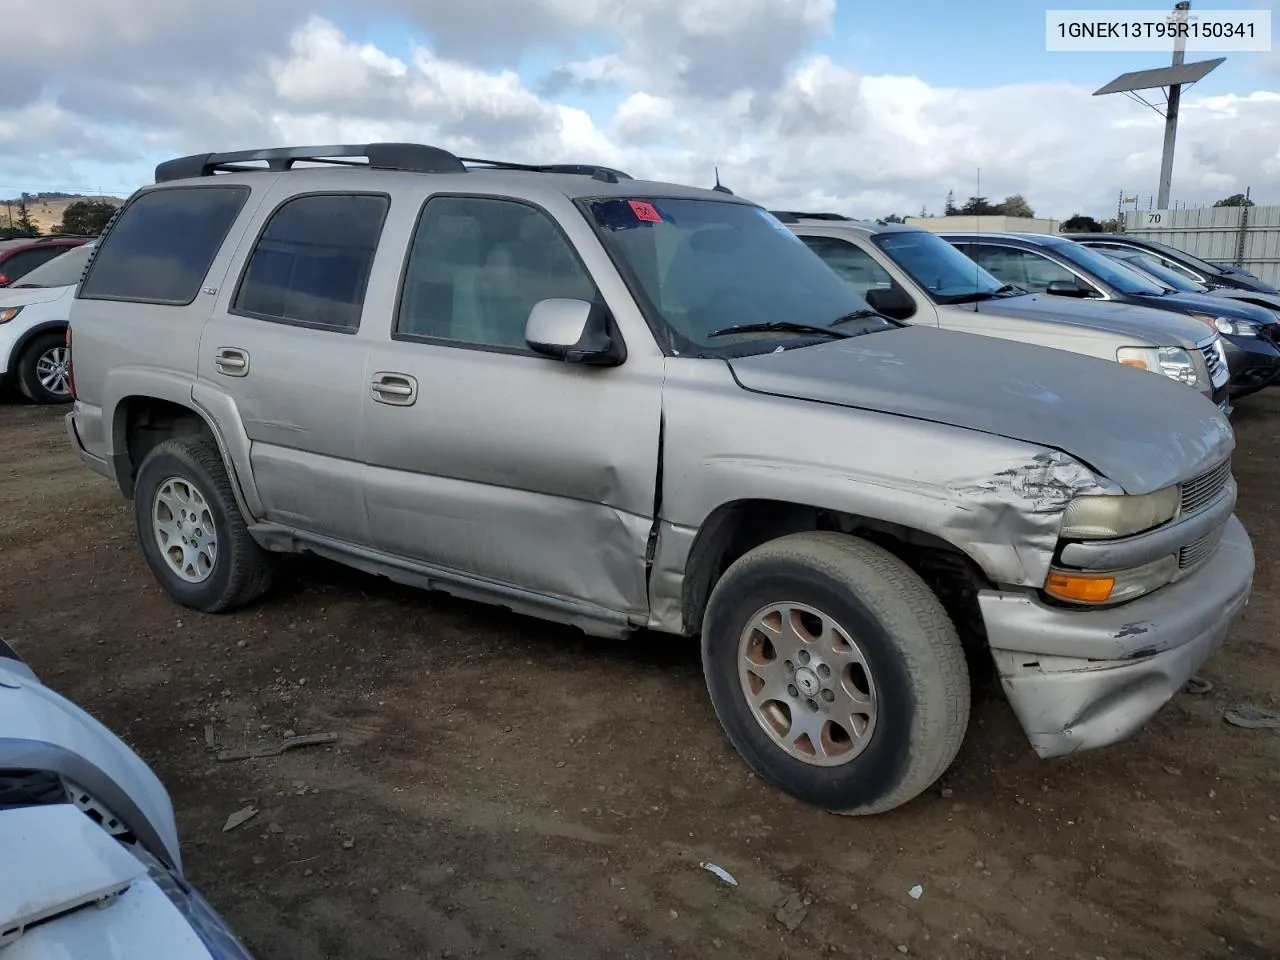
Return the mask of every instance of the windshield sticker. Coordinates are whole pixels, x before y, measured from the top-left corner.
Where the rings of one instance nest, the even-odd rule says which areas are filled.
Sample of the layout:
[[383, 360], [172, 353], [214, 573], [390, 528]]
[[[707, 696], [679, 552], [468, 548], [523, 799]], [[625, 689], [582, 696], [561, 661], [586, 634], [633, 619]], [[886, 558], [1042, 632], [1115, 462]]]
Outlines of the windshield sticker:
[[636, 200], [630, 200], [628, 202], [637, 219], [644, 222], [657, 223], [663, 222], [662, 217], [652, 203], [644, 201]]

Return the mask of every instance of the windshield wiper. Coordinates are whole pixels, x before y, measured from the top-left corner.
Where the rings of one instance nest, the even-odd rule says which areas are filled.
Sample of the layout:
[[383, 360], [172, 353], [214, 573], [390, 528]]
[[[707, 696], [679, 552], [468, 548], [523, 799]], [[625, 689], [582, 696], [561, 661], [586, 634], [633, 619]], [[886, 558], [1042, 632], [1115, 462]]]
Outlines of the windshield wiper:
[[1026, 291], [1012, 284], [1005, 284], [992, 291], [975, 291], [971, 293], [944, 298], [938, 298], [938, 302], [945, 305], [956, 305], [983, 301], [1010, 296], [1023, 295]]
[[26, 283], [21, 282], [11, 285], [10, 289], [33, 288], [39, 288], [43, 285], [35, 283]]
[[996, 293], [989, 291], [975, 291], [971, 293], [943, 298], [939, 298], [938, 302], [947, 305], [956, 305], [984, 301], [996, 298]]
[[[902, 327], [907, 325], [905, 321], [899, 320], [882, 313], [877, 310], [868, 308], [863, 308], [843, 315], [832, 321], [830, 326], [835, 327], [851, 321], [876, 319], [891, 327]], [[863, 335], [868, 333], [877, 332], [878, 328], [864, 329], [858, 331], [855, 335]]]
[[715, 330], [705, 336], [710, 338], [741, 333], [764, 332], [774, 332], [823, 335], [834, 338], [849, 338], [856, 335], [844, 331], [822, 326], [789, 321], [771, 321], [733, 325]]

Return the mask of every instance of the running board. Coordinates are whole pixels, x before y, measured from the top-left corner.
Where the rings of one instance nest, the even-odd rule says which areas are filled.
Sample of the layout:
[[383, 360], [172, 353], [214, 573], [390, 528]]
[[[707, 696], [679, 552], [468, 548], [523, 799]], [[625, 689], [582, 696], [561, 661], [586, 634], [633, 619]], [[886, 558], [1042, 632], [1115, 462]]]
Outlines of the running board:
[[516, 613], [575, 627], [592, 636], [617, 639], [627, 635], [644, 625], [620, 613], [582, 601], [547, 595], [393, 555], [273, 523], [249, 525], [249, 532], [260, 546], [272, 552], [296, 553], [307, 552], [404, 585], [443, 592], [464, 599], [505, 607]]

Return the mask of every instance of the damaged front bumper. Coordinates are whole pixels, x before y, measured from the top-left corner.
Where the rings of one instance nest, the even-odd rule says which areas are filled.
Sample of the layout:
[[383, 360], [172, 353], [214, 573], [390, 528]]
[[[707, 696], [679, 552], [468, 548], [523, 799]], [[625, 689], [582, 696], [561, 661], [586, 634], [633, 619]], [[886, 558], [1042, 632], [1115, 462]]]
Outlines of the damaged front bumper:
[[1047, 605], [1032, 595], [985, 591], [978, 595], [988, 639], [1006, 694], [1035, 751], [1042, 757], [1057, 757], [1118, 742], [1133, 734], [1167, 703], [1218, 647], [1248, 602], [1254, 570], [1253, 547], [1240, 521], [1232, 516], [1216, 554], [1202, 569], [1151, 595], [1114, 608], [1074, 611]]

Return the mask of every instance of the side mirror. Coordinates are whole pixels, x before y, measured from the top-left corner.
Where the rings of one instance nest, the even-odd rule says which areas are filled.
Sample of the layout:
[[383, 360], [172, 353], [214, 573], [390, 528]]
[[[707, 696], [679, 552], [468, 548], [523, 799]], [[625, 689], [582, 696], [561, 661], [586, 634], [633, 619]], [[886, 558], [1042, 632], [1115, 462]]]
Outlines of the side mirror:
[[880, 313], [898, 320], [905, 320], [915, 313], [915, 303], [909, 294], [897, 287], [869, 289], [864, 296], [869, 306]]
[[1093, 295], [1091, 291], [1074, 281], [1056, 280], [1048, 284], [1045, 292], [1050, 295], [1059, 296], [1081, 298], [1089, 297]]
[[584, 300], [561, 298], [539, 300], [531, 310], [526, 323], [525, 340], [530, 349], [541, 355], [571, 363], [614, 367], [625, 360], [625, 349], [611, 322], [607, 309]]

